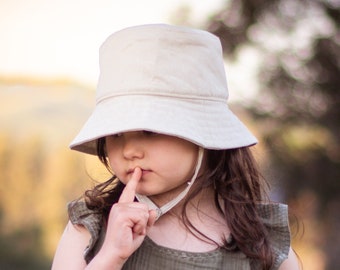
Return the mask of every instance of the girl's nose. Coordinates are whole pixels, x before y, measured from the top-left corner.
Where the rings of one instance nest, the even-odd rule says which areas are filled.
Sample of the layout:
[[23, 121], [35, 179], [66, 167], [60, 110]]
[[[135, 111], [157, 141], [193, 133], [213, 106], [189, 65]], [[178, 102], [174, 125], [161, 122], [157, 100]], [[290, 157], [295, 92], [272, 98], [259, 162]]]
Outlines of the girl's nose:
[[144, 152], [142, 144], [140, 137], [139, 132], [128, 132], [123, 135], [124, 136], [123, 145], [123, 154], [124, 158], [129, 159], [139, 159], [144, 157]]

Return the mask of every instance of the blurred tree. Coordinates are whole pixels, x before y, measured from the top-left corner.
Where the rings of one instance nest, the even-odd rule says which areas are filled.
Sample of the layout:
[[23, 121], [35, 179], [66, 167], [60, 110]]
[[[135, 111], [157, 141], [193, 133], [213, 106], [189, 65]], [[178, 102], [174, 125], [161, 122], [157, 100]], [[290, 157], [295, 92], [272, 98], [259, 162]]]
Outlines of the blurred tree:
[[62, 140], [59, 145], [54, 147], [46, 159], [45, 173], [41, 180], [39, 188], [37, 191], [37, 197], [41, 203], [36, 205], [37, 210], [39, 213], [39, 225], [42, 227], [43, 241], [47, 255], [51, 257], [54, 255], [55, 249], [58, 242], [68, 220], [66, 204], [70, 201], [76, 199], [83, 194], [85, 190], [89, 187], [89, 179], [84, 163], [84, 157], [80, 154], [72, 152], [64, 146], [68, 143]]
[[311, 193], [318, 203], [317, 218], [323, 219], [322, 234], [325, 253], [327, 257], [327, 269], [336, 269], [340, 264], [340, 237], [338, 233], [340, 200], [339, 192], [340, 178], [340, 56], [340, 33], [339, 29], [340, 17], [340, 0], [231, 0], [226, 2], [225, 7], [212, 17], [207, 26], [209, 30], [220, 37], [227, 57], [233, 61], [244, 47], [252, 47], [260, 57], [261, 61], [258, 76], [261, 90], [252, 104], [250, 109], [258, 126], [263, 132], [264, 140], [268, 148], [270, 165], [275, 173], [276, 182], [280, 183], [287, 201], [297, 200], [302, 194]]
[[0, 137], [0, 195], [0, 269], [16, 270], [23, 269], [47, 269], [50, 264], [50, 260], [45, 254], [42, 242], [43, 236], [41, 229], [36, 220], [37, 217], [34, 205], [35, 191], [39, 183], [43, 165], [43, 151], [41, 141], [37, 138], [31, 138], [22, 144], [17, 141], [12, 140], [8, 134], [2, 133]]
[[28, 270], [49, 269], [51, 264], [49, 258], [43, 253], [42, 240], [42, 235], [39, 227], [35, 226], [30, 227], [28, 226], [15, 230], [8, 234], [0, 234], [0, 269], [5, 270], [21, 270], [23, 269]]
[[87, 173], [83, 155], [70, 151], [67, 147], [79, 124], [84, 121], [92, 106], [94, 91], [88, 87], [66, 80], [46, 80], [30, 78], [14, 78], [0, 77], [0, 101], [1, 105], [0, 120], [0, 269], [46, 269], [50, 267], [53, 255], [68, 218], [66, 208], [67, 202], [80, 196], [91, 183], [90, 177]]

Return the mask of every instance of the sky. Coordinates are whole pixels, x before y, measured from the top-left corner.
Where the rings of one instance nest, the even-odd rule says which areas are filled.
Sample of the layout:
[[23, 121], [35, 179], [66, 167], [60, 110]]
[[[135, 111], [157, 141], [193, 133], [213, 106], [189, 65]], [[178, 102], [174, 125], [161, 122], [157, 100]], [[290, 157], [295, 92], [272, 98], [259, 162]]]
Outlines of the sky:
[[49, 78], [62, 77], [88, 84], [95, 85], [98, 75], [98, 50], [103, 41], [112, 33], [125, 27], [148, 23], [172, 23], [176, 18], [175, 14], [179, 7], [188, 6], [190, 10], [189, 17], [191, 23], [198, 27], [203, 24], [205, 20], [226, 2], [221, 0], [198, 1], [194, 0], [67, 0], [0, 0], [0, 76], [44, 77]]

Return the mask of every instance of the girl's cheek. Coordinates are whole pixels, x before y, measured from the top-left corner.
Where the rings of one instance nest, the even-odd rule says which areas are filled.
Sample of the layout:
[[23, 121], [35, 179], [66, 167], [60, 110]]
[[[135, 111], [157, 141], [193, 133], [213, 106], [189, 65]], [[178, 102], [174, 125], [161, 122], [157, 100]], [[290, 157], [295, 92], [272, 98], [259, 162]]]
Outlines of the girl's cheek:
[[126, 185], [128, 181], [122, 180], [124, 179], [119, 178], [120, 181], [125, 185]]

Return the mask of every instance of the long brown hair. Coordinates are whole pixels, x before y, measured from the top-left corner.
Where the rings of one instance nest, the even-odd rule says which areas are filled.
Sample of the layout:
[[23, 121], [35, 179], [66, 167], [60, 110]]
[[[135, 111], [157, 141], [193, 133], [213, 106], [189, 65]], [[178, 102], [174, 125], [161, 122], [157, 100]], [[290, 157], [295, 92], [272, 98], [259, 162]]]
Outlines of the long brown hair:
[[[228, 224], [232, 237], [232, 241], [225, 240], [222, 248], [231, 251], [235, 251], [239, 250], [251, 259], [251, 262], [256, 264], [260, 263], [262, 269], [269, 269], [273, 264], [273, 252], [270, 246], [267, 229], [260, 219], [257, 209], [257, 204], [263, 202], [266, 197], [266, 190], [268, 186], [265, 180], [260, 175], [257, 164], [254, 159], [249, 147], [224, 150], [205, 150], [205, 169], [195, 182], [190, 192], [184, 201], [184, 205], [182, 213], [183, 221], [187, 228], [197, 233], [202, 236], [207, 238], [204, 234], [200, 233], [190, 222], [186, 213], [186, 209], [192, 198], [198, 195], [203, 188], [213, 187], [214, 191], [215, 205]], [[115, 175], [106, 182], [96, 185], [93, 189], [86, 191], [84, 196], [88, 207], [100, 211], [107, 220], [112, 205], [117, 202], [124, 187], [124, 186]], [[100, 138], [97, 142], [97, 154], [101, 162], [110, 170], [105, 150], [105, 138]]]

